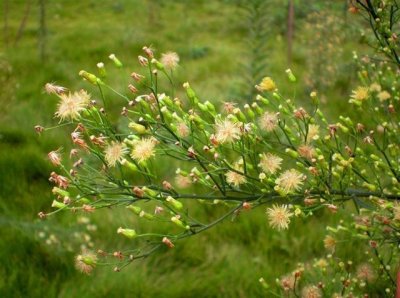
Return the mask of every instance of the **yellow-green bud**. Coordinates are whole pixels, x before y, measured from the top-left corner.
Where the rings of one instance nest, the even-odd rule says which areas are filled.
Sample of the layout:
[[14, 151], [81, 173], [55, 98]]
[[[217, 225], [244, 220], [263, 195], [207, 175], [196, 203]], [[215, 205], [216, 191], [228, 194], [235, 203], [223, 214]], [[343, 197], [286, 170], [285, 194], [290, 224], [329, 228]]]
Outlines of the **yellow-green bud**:
[[130, 239], [132, 239], [136, 237], [137, 235], [135, 230], [131, 229], [125, 229], [121, 227], [119, 229], [118, 227], [117, 233], [120, 234], [121, 234]]
[[345, 123], [347, 125], [351, 127], [354, 125], [354, 124], [349, 117], [347, 117], [339, 116], [339, 119]]
[[317, 94], [317, 93], [318, 92], [314, 91], [310, 93], [311, 100], [314, 105], [318, 105], [319, 104], [319, 100]]
[[171, 99], [170, 97], [166, 96], [162, 98], [161, 103], [162, 103], [169, 107], [169, 108], [173, 107], [172, 108], [174, 107], [174, 103]]
[[253, 102], [251, 106], [256, 112], [259, 116], [260, 115], [264, 112], [263, 111], [260, 107], [256, 102]]
[[204, 112], [208, 112], [208, 109], [206, 105], [199, 102], [198, 105], [199, 109]]
[[147, 132], [147, 131], [146, 127], [142, 125], [135, 122], [130, 122], [128, 126], [130, 128], [139, 134], [143, 134]]
[[84, 197], [78, 199], [79, 201], [79, 203], [85, 204], [89, 204], [90, 202], [90, 200], [88, 198]]
[[98, 77], [91, 73], [89, 73], [83, 70], [82, 69], [79, 73], [79, 75], [89, 82], [94, 85], [103, 84], [103, 83]]
[[245, 107], [246, 114], [248, 115], [250, 119], [254, 119], [255, 118], [255, 114], [253, 110], [252, 110], [248, 104], [247, 104], [243, 107]]
[[97, 262], [96, 263], [96, 259], [95, 255], [79, 255], [77, 259], [81, 261], [87, 265], [91, 266], [95, 266]]
[[190, 227], [184, 224], [179, 218], [179, 216], [173, 216], [171, 219], [172, 222], [178, 226], [184, 229], [190, 229]]
[[70, 193], [67, 191], [57, 187], [53, 187], [52, 192], [53, 194], [58, 195], [62, 197], [70, 197]]
[[139, 216], [144, 218], [148, 220], [153, 220], [154, 218], [155, 217], [151, 214], [144, 211], [141, 211], [139, 214]]
[[151, 61], [152, 64], [155, 65], [155, 66], [158, 70], [163, 71], [165, 68], [163, 64], [154, 58]]
[[132, 211], [136, 214], [139, 215], [142, 210], [139, 206], [136, 206], [130, 205], [126, 207], [128, 209]]
[[377, 187], [375, 185], [365, 182], [362, 184], [362, 186], [367, 188], [368, 190], [372, 191], [376, 191]]
[[188, 172], [180, 169], [181, 168], [178, 168], [175, 173], [178, 175], [180, 175], [186, 177], [188, 176]]
[[53, 200], [51, 207], [53, 207], [59, 209], [66, 207], [67, 205], [63, 203], [56, 200]]
[[122, 68], [123, 64], [121, 62], [114, 54], [110, 54], [109, 57], [109, 59], [113, 61], [115, 65], [119, 68]]
[[100, 76], [100, 77], [105, 78], [107, 76], [106, 71], [104, 65], [104, 63], [100, 62], [96, 64], [98, 65], [97, 66]]
[[204, 103], [206, 105], [209, 111], [213, 114], [215, 114], [216, 110], [215, 107], [211, 102], [207, 101]]
[[264, 289], [268, 289], [269, 287], [269, 286], [264, 279], [265, 278], [260, 278], [259, 281], [262, 286]]
[[172, 197], [170, 196], [169, 195], [166, 199], [166, 203], [167, 202], [174, 208], [178, 210], [182, 210], [183, 208], [183, 204]]
[[275, 99], [280, 100], [283, 98], [276, 92], [273, 92], [272, 95]]
[[161, 108], [161, 112], [165, 118], [166, 119], [169, 121], [171, 121], [173, 119], [172, 114], [165, 105], [164, 107]]
[[376, 161], [379, 161], [380, 159], [377, 155], [373, 154], [370, 154], [370, 158]]
[[287, 69], [286, 72], [290, 81], [292, 82], [296, 82], [296, 78], [292, 72], [291, 69]]
[[143, 187], [142, 188], [142, 189], [146, 195], [152, 198], [156, 198], [158, 194], [158, 192], [149, 188], [145, 186]]
[[187, 82], [183, 84], [183, 86], [186, 90], [186, 93], [189, 99], [193, 105], [197, 105], [197, 104], [199, 101], [194, 91], [190, 86], [188, 82]]
[[288, 147], [285, 151], [287, 154], [293, 158], [297, 158], [299, 155], [297, 152], [289, 148]]
[[264, 97], [260, 95], [257, 95], [256, 98], [256, 100], [261, 102], [266, 105], [269, 105], [269, 100]]
[[343, 133], [348, 133], [349, 131], [349, 129], [342, 124], [341, 123], [337, 123], [337, 126], [341, 129]]
[[125, 159], [122, 159], [121, 161], [121, 165], [125, 166], [126, 167], [135, 172], [138, 170], [137, 166], [133, 163]]

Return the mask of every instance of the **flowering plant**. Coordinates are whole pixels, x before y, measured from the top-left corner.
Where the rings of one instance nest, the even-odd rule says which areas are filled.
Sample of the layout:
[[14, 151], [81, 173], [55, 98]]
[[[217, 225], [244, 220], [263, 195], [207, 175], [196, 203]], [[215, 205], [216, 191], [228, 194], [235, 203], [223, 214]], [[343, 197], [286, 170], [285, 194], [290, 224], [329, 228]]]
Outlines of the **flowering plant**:
[[[62, 125], [72, 127], [70, 136], [74, 147], [69, 154], [71, 163], [58, 148], [47, 155], [57, 171], [51, 173], [50, 180], [55, 184], [53, 191], [55, 197], [52, 206], [56, 211], [39, 213], [41, 219], [66, 209], [78, 213], [95, 211], [102, 208], [121, 208], [138, 216], [142, 221], [159, 223], [150, 226], [148, 231], [140, 234], [135, 226], [121, 226], [115, 232], [135, 242], [134, 249], [111, 253], [100, 251], [96, 254], [86, 251], [76, 257], [76, 266], [85, 273], [90, 273], [96, 265], [104, 263], [100, 259], [117, 258], [116, 272], [133, 261], [147, 256], [162, 247], [173, 248], [179, 240], [205, 231], [228, 218], [234, 218], [243, 212], [266, 205], [266, 216], [271, 227], [280, 230], [287, 229], [293, 217], [309, 217], [322, 208], [334, 213], [352, 203], [360, 213], [370, 210], [373, 221], [390, 227], [389, 237], [380, 238], [381, 230], [373, 224], [355, 225], [348, 229], [376, 244], [373, 248], [376, 253], [378, 245], [398, 241], [397, 229], [399, 208], [396, 202], [400, 196], [400, 169], [398, 165], [398, 122], [395, 106], [399, 99], [398, 91], [389, 92], [381, 81], [364, 70], [360, 71], [361, 86], [354, 91], [349, 102], [355, 110], [375, 115], [367, 122], [340, 115], [337, 122], [329, 122], [319, 107], [318, 93], [312, 92], [303, 107], [282, 92], [271, 77], [266, 77], [255, 87], [258, 93], [253, 102], [241, 106], [232, 102], [224, 102], [221, 112], [211, 101], [202, 101], [188, 82], [183, 85], [184, 98], [174, 84], [172, 75], [179, 61], [178, 54], [166, 53], [158, 60], [150, 47], [143, 47], [144, 55], [137, 58], [144, 71], [131, 73], [131, 82], [125, 91], [114, 90], [107, 82], [104, 63], [97, 64], [98, 75], [83, 70], [78, 74], [96, 89], [101, 100], [94, 100], [88, 91], [69, 92], [66, 88], [52, 84], [46, 84], [46, 91], [60, 98], [56, 115]], [[217, 211], [204, 218], [194, 218], [191, 211], [200, 206], [212, 206]], [[282, 284], [284, 290], [293, 290], [296, 296], [296, 282], [304, 270], [300, 270]], [[117, 96], [125, 103], [121, 105], [121, 119], [113, 121], [111, 103], [118, 105]], [[109, 58], [119, 69], [124, 65], [113, 53]], [[326, 246], [331, 249], [336, 245], [335, 237], [326, 238]], [[286, 78], [294, 84], [297, 79], [289, 68]], [[372, 280], [372, 274], [366, 276], [364, 268], [359, 272], [365, 282]], [[319, 293], [321, 287], [309, 286], [307, 291]], [[112, 90], [113, 99], [105, 95], [105, 90]], [[384, 270], [388, 277], [393, 281], [392, 272]], [[42, 132], [47, 129], [37, 125], [36, 130]], [[160, 86], [166, 82], [170, 85], [163, 90]], [[168, 165], [168, 170], [162, 170], [162, 165]], [[356, 1], [363, 7], [364, 1]]]

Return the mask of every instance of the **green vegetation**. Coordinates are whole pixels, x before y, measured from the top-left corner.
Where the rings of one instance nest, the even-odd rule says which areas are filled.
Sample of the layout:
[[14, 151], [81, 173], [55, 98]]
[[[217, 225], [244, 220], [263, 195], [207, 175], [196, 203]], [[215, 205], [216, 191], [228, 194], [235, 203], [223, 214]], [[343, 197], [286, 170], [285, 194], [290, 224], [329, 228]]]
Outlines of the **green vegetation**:
[[[159, 52], [176, 51], [184, 63], [179, 69], [177, 81], [181, 84], [188, 79], [201, 97], [220, 104], [225, 100], [247, 101], [248, 90], [241, 89], [248, 78], [248, 70], [252, 57], [247, 21], [249, 16], [242, 6], [245, 1], [153, 1], [149, 0], [91, 1], [63, 1], [46, 1], [46, 34], [42, 42], [44, 51], [40, 53], [38, 44], [40, 11], [37, 3], [33, 1], [22, 36], [15, 42], [19, 26], [24, 15], [26, 2], [20, 1], [8, 1], [7, 24], [0, 48], [0, 223], [0, 297], [254, 297], [266, 295], [258, 280], [261, 276], [270, 284], [274, 284], [276, 278], [293, 269], [298, 262], [304, 262], [326, 255], [322, 241], [325, 235], [325, 225], [338, 222], [338, 216], [322, 212], [312, 219], [305, 221], [297, 218], [289, 231], [277, 232], [268, 228], [264, 208], [250, 211], [207, 232], [179, 243], [174, 250], [163, 251], [134, 263], [118, 273], [112, 271], [112, 266], [98, 269], [90, 276], [82, 275], [74, 269], [74, 256], [83, 244], [106, 250], [128, 248], [129, 242], [116, 237], [115, 231], [121, 224], [135, 220], [125, 214], [117, 218], [106, 209], [87, 216], [90, 222], [77, 223], [76, 217], [65, 214], [42, 222], [37, 219], [37, 212], [48, 209], [52, 199], [47, 174], [53, 170], [46, 158], [48, 152], [61, 144], [67, 153], [71, 142], [52, 131], [38, 136], [33, 128], [37, 123], [46, 126], [56, 125], [53, 113], [56, 102], [43, 94], [44, 83], [53, 82], [79, 90], [84, 84], [78, 76], [79, 69], [94, 70], [97, 62], [103, 61], [106, 65], [110, 84], [121, 89], [128, 85], [129, 74], [137, 68], [136, 60], [143, 45], [151, 45]], [[307, 105], [306, 99], [313, 86], [301, 80], [309, 75], [308, 70], [313, 69], [313, 79], [331, 74], [323, 67], [314, 67], [323, 63], [328, 66], [336, 62], [335, 78], [316, 85], [325, 87], [320, 91], [332, 114], [344, 109], [351, 89], [353, 63], [351, 49], [364, 47], [354, 42], [356, 33], [346, 29], [341, 40], [341, 54], [333, 51], [326, 56], [310, 57], [310, 49], [304, 40], [312, 39], [316, 30], [307, 16], [323, 8], [330, 17], [342, 18], [346, 13], [342, 3], [326, 4], [331, 1], [311, 1], [307, 5], [295, 0], [296, 21], [292, 69], [300, 81], [296, 97]], [[277, 0], [270, 0], [267, 6], [268, 16], [261, 19], [268, 22], [263, 54], [266, 68], [260, 72], [275, 78], [280, 88], [284, 90], [287, 64], [285, 31], [287, 7]], [[124, 64], [126, 79], [120, 82], [107, 57], [114, 52]], [[356, 260], [363, 257], [350, 249], [339, 252]], [[352, 16], [348, 16], [343, 25], [335, 29], [341, 31], [352, 26]], [[318, 47], [318, 41], [314, 40], [313, 47]]]

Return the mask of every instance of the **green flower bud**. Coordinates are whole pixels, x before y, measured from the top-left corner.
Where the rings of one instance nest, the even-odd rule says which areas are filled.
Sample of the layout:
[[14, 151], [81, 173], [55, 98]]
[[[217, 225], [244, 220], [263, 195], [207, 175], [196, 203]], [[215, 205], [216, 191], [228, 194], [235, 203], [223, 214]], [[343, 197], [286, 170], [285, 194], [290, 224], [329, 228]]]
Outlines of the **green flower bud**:
[[248, 115], [250, 119], [254, 120], [255, 118], [255, 114], [253, 110], [252, 110], [248, 104], [246, 104], [245, 107], [246, 114]]
[[186, 93], [188, 97], [192, 104], [193, 105], [197, 105], [197, 104], [199, 101], [194, 91], [190, 86], [188, 82], [187, 82], [183, 84], [183, 86], [186, 90]]
[[70, 193], [67, 191], [57, 187], [53, 187], [52, 192], [53, 194], [58, 195], [62, 197], [70, 197]]
[[125, 159], [122, 159], [121, 161], [121, 165], [122, 165], [128, 168], [134, 172], [136, 172], [138, 170], [137, 166], [133, 163]]
[[154, 58], [151, 61], [152, 64], [155, 65], [156, 68], [161, 71], [164, 71], [165, 69], [164, 65], [160, 62]]
[[349, 129], [342, 124], [341, 123], [337, 123], [337, 126], [341, 129], [343, 133], [348, 133], [349, 131]]
[[51, 207], [59, 209], [66, 207], [67, 205], [63, 203], [56, 200], [53, 200]]
[[259, 281], [263, 288], [265, 289], [269, 289], [270, 288], [268, 284], [265, 282], [264, 278], [260, 278]]
[[142, 125], [135, 122], [130, 122], [128, 125], [129, 129], [130, 128], [139, 134], [143, 134], [147, 132], [147, 131], [146, 127]]
[[190, 227], [184, 224], [179, 218], [179, 216], [173, 216], [171, 219], [172, 222], [178, 226], [184, 229], [190, 229]]
[[208, 109], [206, 105], [199, 102], [198, 105], [199, 109], [203, 112], [208, 112]]
[[178, 175], [183, 175], [181, 176], [187, 177], [188, 176], [188, 172], [186, 171], [184, 171], [179, 168], [178, 168], [175, 173]]
[[104, 63], [100, 62], [96, 64], [98, 65], [97, 66], [100, 76], [100, 77], [105, 78], [107, 76], [106, 71], [104, 65]]
[[97, 259], [95, 255], [91, 254], [84, 254], [86, 255], [82, 255], [78, 256], [79, 260], [86, 264], [87, 265], [91, 266], [95, 266], [97, 263]]
[[165, 106], [161, 108], [161, 112], [166, 120], [170, 121], [169, 122], [173, 120], [172, 113], [168, 110], [169, 109]]
[[314, 105], [318, 105], [319, 104], [319, 100], [318, 97], [317, 92], [314, 91], [310, 93], [311, 100]]
[[142, 210], [139, 206], [130, 205], [126, 207], [128, 209], [135, 213], [137, 215], [139, 215]]
[[123, 67], [123, 65], [119, 59], [113, 54], [110, 54], [109, 57], [109, 59], [113, 61], [116, 67], [121, 68]]
[[288, 147], [285, 151], [287, 154], [293, 158], [297, 158], [299, 155], [297, 152], [289, 148]]
[[172, 112], [172, 117], [179, 122], [186, 122], [182, 119], [184, 118], [181, 118], [175, 111], [173, 114]]
[[125, 229], [121, 227], [119, 229], [118, 227], [117, 233], [120, 234], [121, 234], [130, 239], [132, 239], [136, 237], [137, 235], [135, 230], [131, 229]]
[[339, 116], [339, 119], [344, 122], [347, 126], [352, 127], [354, 124], [350, 118], [348, 117]]
[[273, 92], [272, 95], [275, 99], [280, 100], [283, 98], [276, 92]]
[[290, 81], [292, 82], [296, 82], [296, 78], [292, 72], [291, 69], [287, 69], [286, 72]]
[[144, 211], [141, 211], [139, 214], [139, 216], [144, 218], [148, 220], [152, 220], [154, 219], [154, 215], [151, 214]]
[[375, 185], [365, 182], [362, 184], [362, 186], [367, 188], [368, 190], [372, 191], [376, 191], [377, 187]]
[[256, 100], [261, 102], [266, 105], [269, 105], [269, 100], [264, 97], [260, 95], [257, 95], [256, 98]]
[[87, 198], [83, 197], [78, 199], [79, 201], [79, 203], [85, 204], [89, 204], [90, 202], [91, 201]]
[[370, 158], [376, 161], [380, 161], [380, 159], [377, 155], [373, 154], [370, 154]]
[[329, 231], [334, 232], [332, 233], [337, 233], [338, 231], [338, 230], [332, 227], [328, 226], [327, 229]]
[[82, 77], [89, 82], [94, 85], [103, 84], [103, 82], [93, 74], [87, 72], [83, 70], [81, 70], [78, 75]]
[[145, 186], [143, 187], [142, 188], [142, 189], [147, 196], [151, 198], [156, 198], [158, 196], [158, 192], [149, 188]]
[[256, 112], [259, 116], [260, 115], [264, 112], [263, 111], [260, 107], [256, 102], [253, 102], [251, 106]]
[[160, 102], [173, 109], [175, 106], [174, 107], [174, 102], [172, 101], [170, 97], [166, 96], [164, 96], [161, 100], [160, 98]]
[[169, 196], [166, 198], [166, 202], [170, 203], [168, 204], [170, 205], [174, 208], [178, 210], [182, 210], [183, 208], [183, 204], [172, 197], [170, 196]]
[[206, 105], [210, 113], [212, 113], [214, 115], [216, 112], [215, 106], [210, 102], [208, 101], [207, 100], [204, 104]]

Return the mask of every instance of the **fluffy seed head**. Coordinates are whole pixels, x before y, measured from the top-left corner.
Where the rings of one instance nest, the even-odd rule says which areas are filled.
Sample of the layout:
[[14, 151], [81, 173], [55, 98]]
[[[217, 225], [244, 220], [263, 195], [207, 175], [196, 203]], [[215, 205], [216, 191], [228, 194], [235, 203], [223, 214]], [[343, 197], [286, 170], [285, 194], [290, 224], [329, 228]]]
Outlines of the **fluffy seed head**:
[[272, 208], [268, 208], [267, 210], [267, 214], [269, 221], [270, 226], [275, 229], [280, 230], [288, 229], [290, 221], [290, 217], [294, 214], [290, 212], [287, 205], [273, 205]]
[[385, 101], [389, 99], [390, 99], [391, 96], [390, 93], [384, 90], [385, 91], [383, 91], [379, 93], [378, 94], [377, 96], [380, 101]]
[[358, 266], [356, 276], [360, 279], [368, 282], [372, 282], [375, 278], [375, 274], [373, 269], [370, 264], [366, 263], [365, 263]]
[[312, 147], [308, 145], [300, 145], [297, 150], [300, 155], [301, 156], [309, 160], [311, 160], [315, 155], [315, 149]]
[[285, 291], [289, 291], [294, 289], [296, 280], [293, 274], [289, 274], [284, 276], [280, 279], [280, 284]]
[[131, 153], [131, 157], [139, 162], [143, 162], [152, 157], [155, 155], [154, 149], [157, 143], [157, 140], [153, 138], [144, 138], [135, 142], [134, 147]]
[[188, 136], [189, 136], [190, 132], [190, 130], [188, 126], [183, 122], [179, 122], [177, 125], [177, 133], [179, 137], [184, 138]]
[[239, 186], [242, 184], [246, 183], [246, 177], [234, 171], [229, 171], [225, 174], [227, 183], [231, 184], [237, 187], [238, 186]]
[[367, 99], [369, 95], [369, 88], [367, 87], [358, 87], [357, 89], [352, 91], [352, 93], [351, 98], [357, 101], [359, 101], [361, 102]]
[[372, 83], [369, 87], [370, 91], [375, 92], [380, 92], [381, 90], [381, 85], [377, 83]]
[[305, 176], [296, 170], [295, 169], [291, 169], [284, 172], [275, 180], [276, 185], [274, 189], [283, 195], [284, 195], [298, 191], [301, 187], [305, 178]]
[[161, 62], [165, 67], [166, 69], [173, 70], [177, 67], [180, 60], [180, 59], [177, 53], [173, 52], [169, 52], [162, 54], [161, 61]]
[[334, 251], [336, 246], [337, 241], [336, 240], [335, 238], [330, 235], [328, 235], [324, 238], [323, 243], [324, 241], [324, 247], [329, 250]]
[[117, 142], [113, 142], [107, 146], [104, 152], [105, 152], [105, 159], [108, 165], [108, 166], [113, 167], [118, 163], [116, 162], [121, 162], [123, 156], [127, 153], [127, 149], [125, 145], [121, 143]]
[[56, 113], [55, 112], [56, 117], [59, 117], [61, 121], [67, 119], [71, 120], [75, 120], [79, 118], [81, 112], [85, 110], [90, 101], [90, 96], [85, 90], [81, 90], [77, 92], [67, 94], [63, 94], [65, 93], [59, 95], [60, 101]]
[[309, 286], [304, 287], [302, 291], [302, 298], [320, 298], [322, 297], [322, 293], [320, 289], [317, 287], [313, 285], [309, 285]]
[[261, 129], [266, 131], [269, 132], [273, 131], [277, 126], [278, 122], [278, 118], [277, 114], [269, 112], [265, 112], [259, 119], [259, 125]]
[[263, 171], [267, 173], [274, 174], [281, 168], [282, 158], [270, 153], [266, 153], [268, 154], [262, 154], [260, 160], [259, 166], [261, 167]]
[[399, 221], [400, 221], [400, 205], [399, 203], [395, 203], [392, 211], [394, 216], [394, 220]]
[[319, 133], [319, 125], [311, 124], [308, 127], [308, 132], [307, 136], [306, 143], [309, 143], [314, 140], [318, 139]]
[[231, 143], [235, 141], [236, 140], [240, 139], [241, 132], [240, 127], [240, 123], [235, 123], [229, 120], [225, 119], [226, 120], [218, 120], [216, 121], [215, 130], [216, 130], [215, 137], [218, 142], [222, 144], [225, 143]]

